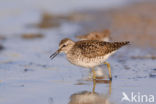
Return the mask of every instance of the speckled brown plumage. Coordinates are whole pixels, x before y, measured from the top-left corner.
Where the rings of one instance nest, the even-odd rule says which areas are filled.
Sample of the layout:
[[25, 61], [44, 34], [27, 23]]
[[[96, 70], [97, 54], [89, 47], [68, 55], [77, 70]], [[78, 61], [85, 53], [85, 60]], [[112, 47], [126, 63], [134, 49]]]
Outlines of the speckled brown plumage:
[[[77, 43], [73, 46], [73, 50], [78, 50], [77, 49], [81, 50], [81, 54], [85, 57], [92, 58], [99, 56], [103, 56], [114, 51], [115, 51], [121, 47], [129, 43], [128, 41], [124, 42], [107, 42], [95, 40], [82, 40], [84, 41], [80, 41], [76, 42]], [[75, 54], [76, 51], [74, 51]]]
[[96, 73], [94, 69], [97, 66], [102, 64], [106, 64], [108, 68], [109, 73], [109, 77], [111, 81], [112, 80], [110, 64], [106, 62], [105, 62], [109, 57], [110, 56], [118, 49], [123, 46], [128, 44], [129, 43], [128, 41], [122, 42], [108, 42], [97, 40], [84, 40], [75, 42], [67, 38], [66, 38], [62, 40], [59, 45], [59, 49], [49, 57], [52, 59], [58, 54], [61, 52], [63, 52], [65, 53], [67, 58], [69, 62], [75, 65], [87, 68], [91, 68], [93, 73], [93, 79], [96, 79]]
[[84, 40], [75, 42], [67, 38], [66, 38], [62, 40], [59, 45], [59, 49], [49, 57], [51, 58], [52, 60], [55, 56], [61, 52], [64, 52], [66, 54], [68, 61], [72, 63], [73, 64], [83, 67], [92, 68], [103, 63], [104, 61], [108, 59], [108, 57], [112, 55], [116, 50], [125, 45], [129, 43], [128, 41], [124, 42], [107, 42], [96, 40]]

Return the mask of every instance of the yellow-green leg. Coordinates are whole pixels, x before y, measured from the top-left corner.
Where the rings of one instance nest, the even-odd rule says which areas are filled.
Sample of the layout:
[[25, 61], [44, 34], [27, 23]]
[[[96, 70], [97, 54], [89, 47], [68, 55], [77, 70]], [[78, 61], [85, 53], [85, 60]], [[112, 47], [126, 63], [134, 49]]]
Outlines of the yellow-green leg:
[[96, 81], [96, 79], [93, 79], [93, 86], [92, 93], [95, 94]]
[[109, 63], [108, 62], [104, 62], [105, 65], [106, 63], [109, 73], [109, 79], [112, 81], [111, 68]]
[[93, 80], [96, 79], [96, 73], [94, 68], [90, 69], [92, 70], [93, 76], [92, 75]]

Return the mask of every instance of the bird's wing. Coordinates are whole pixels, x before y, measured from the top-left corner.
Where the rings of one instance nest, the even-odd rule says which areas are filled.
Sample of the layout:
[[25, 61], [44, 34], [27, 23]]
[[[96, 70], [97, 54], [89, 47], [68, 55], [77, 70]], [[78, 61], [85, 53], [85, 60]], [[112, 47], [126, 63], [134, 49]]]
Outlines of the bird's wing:
[[112, 52], [116, 50], [122, 46], [127, 44], [129, 42], [107, 42], [95, 40], [83, 40], [85, 41], [80, 41], [75, 44], [77, 44], [76, 46], [81, 49], [81, 54], [86, 57], [91, 58], [97, 57], [100, 56], [104, 56], [104, 55]]

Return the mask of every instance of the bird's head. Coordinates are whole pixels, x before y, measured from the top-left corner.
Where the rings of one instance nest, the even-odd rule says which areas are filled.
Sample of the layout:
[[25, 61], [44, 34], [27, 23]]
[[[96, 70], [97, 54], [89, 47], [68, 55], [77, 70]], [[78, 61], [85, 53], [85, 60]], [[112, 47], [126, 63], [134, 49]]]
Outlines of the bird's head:
[[59, 49], [49, 57], [52, 59], [57, 55], [62, 52], [67, 53], [68, 53], [68, 51], [72, 48], [75, 43], [75, 42], [69, 39], [70, 38], [66, 38], [62, 40], [61, 41], [59, 44]]

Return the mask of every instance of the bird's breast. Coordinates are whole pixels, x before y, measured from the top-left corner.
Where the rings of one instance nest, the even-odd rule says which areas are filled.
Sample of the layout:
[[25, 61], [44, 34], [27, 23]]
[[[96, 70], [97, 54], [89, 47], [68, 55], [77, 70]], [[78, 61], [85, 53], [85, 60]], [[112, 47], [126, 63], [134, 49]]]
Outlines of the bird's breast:
[[67, 54], [67, 58], [69, 62], [75, 65], [87, 68], [91, 68], [101, 64], [109, 57], [109, 55], [103, 56], [98, 57], [90, 58], [80, 55], [76, 54], [76, 55], [71, 54]]

